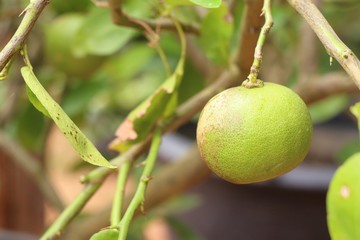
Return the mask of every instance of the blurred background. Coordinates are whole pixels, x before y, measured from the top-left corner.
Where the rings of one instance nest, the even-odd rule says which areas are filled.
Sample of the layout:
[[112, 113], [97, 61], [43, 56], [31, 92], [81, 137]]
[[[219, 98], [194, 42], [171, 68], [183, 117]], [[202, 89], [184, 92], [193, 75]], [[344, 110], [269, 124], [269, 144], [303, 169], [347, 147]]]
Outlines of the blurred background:
[[[274, 26], [265, 47], [261, 79], [286, 85], [298, 92], [308, 104], [314, 124], [314, 135], [311, 149], [303, 164], [293, 171], [279, 178], [260, 184], [236, 185], [225, 182], [210, 173], [199, 159], [195, 144], [196, 118], [163, 138], [154, 178], [177, 164], [194, 159], [198, 165], [192, 170], [198, 172], [197, 177], [167, 197], [146, 210], [146, 214], [135, 219], [127, 239], [165, 240], [186, 239], [242, 239], [311, 240], [330, 239], [326, 224], [326, 193], [328, 185], [337, 167], [360, 148], [356, 120], [349, 111], [349, 107], [360, 100], [357, 89], [336, 61], [330, 65], [329, 55], [307, 25], [285, 1], [273, 1]], [[158, 53], [140, 31], [113, 25], [109, 11], [100, 0], [95, 4], [88, 0], [67, 1], [52, 0], [41, 15], [27, 42], [30, 56], [36, 75], [54, 98], [108, 159], [117, 155], [107, 148], [118, 126], [131, 110], [143, 101], [166, 79], [167, 69], [174, 69], [181, 54], [176, 32], [160, 31], [158, 43], [167, 59], [168, 67], [164, 65]], [[25, 85], [18, 69], [25, 64], [18, 55], [13, 61], [7, 80], [0, 81], [0, 240], [21, 239], [36, 239], [59, 214], [60, 205], [52, 204], [58, 200], [67, 206], [82, 188], [79, 177], [95, 168], [83, 162], [54, 124], [35, 109], [28, 100]], [[224, 1], [222, 8], [209, 10], [191, 6], [177, 7], [173, 14], [184, 23], [198, 24], [200, 35], [188, 36], [188, 49], [183, 81], [179, 91], [179, 102], [183, 103], [215, 81], [220, 72], [227, 68], [239, 42], [239, 34], [249, 1]], [[61, 239], [85, 239], [107, 225], [117, 176], [112, 174], [65, 233]], [[360, 2], [356, 0], [316, 0], [315, 2], [341, 39], [359, 56], [360, 52]], [[0, 5], [0, 44], [1, 50], [16, 30], [21, 20], [20, 14], [29, 2], [20, 0], [1, 0]], [[123, 9], [132, 16], [144, 19], [151, 19], [159, 16], [158, 1], [126, 0]], [[136, 166], [126, 188], [129, 195], [134, 191], [141, 169]], [[53, 192], [53, 201], [46, 198], [38, 184], [47, 181]], [[177, 172], [188, 171], [178, 166]], [[261, 0], [251, 4], [262, 4]]]

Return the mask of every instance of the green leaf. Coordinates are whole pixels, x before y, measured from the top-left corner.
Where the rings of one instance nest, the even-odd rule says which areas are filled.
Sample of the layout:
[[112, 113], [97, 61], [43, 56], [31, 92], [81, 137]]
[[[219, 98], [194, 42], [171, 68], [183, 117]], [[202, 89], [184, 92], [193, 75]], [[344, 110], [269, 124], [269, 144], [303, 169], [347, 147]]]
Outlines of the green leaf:
[[[121, 124], [116, 132], [116, 139], [110, 144], [110, 148], [117, 150], [121, 152], [125, 151], [134, 144], [139, 142], [145, 138], [145, 137], [151, 130], [156, 123], [164, 114], [167, 109], [168, 102], [170, 101], [172, 94], [174, 94], [180, 83], [182, 76], [182, 71], [180, 71], [183, 67], [183, 60], [180, 60], [178, 67], [176, 72], [169, 78], [150, 96], [129, 114], [125, 120]], [[172, 105], [173, 109], [176, 106]]]
[[32, 92], [28, 86], [26, 86], [26, 90], [28, 98], [31, 103], [38, 111], [42, 113], [46, 116], [50, 118], [51, 118], [48, 112], [45, 108], [40, 102], [33, 92]]
[[165, 0], [166, 3], [172, 7], [176, 6], [189, 5], [193, 5], [193, 4], [201, 6], [207, 8], [216, 8], [220, 6], [222, 1], [220, 0]]
[[180, 28], [178, 28], [182, 48], [181, 55], [176, 68], [173, 74], [151, 95], [130, 113], [120, 125], [116, 132], [116, 139], [114, 139], [110, 145], [110, 148], [122, 152], [127, 150], [128, 148], [144, 139], [159, 120], [169, 116], [174, 112], [177, 106], [177, 91], [180, 85], [183, 75], [185, 56], [185, 39], [184, 34]]
[[349, 101], [349, 96], [345, 95], [335, 95], [337, 96], [332, 96], [311, 105], [310, 104], [309, 111], [312, 119], [314, 123], [319, 123], [327, 121], [333, 118], [343, 111], [348, 107]]
[[20, 142], [24, 146], [28, 149], [34, 151], [38, 151], [43, 147], [45, 131], [46, 127], [43, 115], [32, 106], [28, 102], [23, 111], [21, 111], [17, 118], [13, 123], [14, 123], [16, 137]]
[[114, 25], [111, 20], [110, 11], [107, 9], [100, 8], [96, 8], [85, 18], [84, 22], [78, 31], [76, 35], [73, 47], [74, 52], [78, 57], [89, 55], [87, 54], [105, 56], [110, 55], [114, 53], [120, 49], [132, 38], [137, 35], [137, 31], [129, 28], [121, 27]]
[[360, 196], [360, 176], [359, 172], [360, 166], [360, 153], [357, 153], [348, 159], [336, 172], [330, 184], [328, 193], [327, 194], [327, 220], [330, 234], [332, 239], [337, 240], [349, 240], [360, 239]]
[[96, 233], [92, 236], [91, 236], [90, 240], [118, 240], [119, 231], [117, 229], [111, 228], [106, 228], [108, 229], [104, 229]]
[[229, 58], [229, 46], [233, 31], [233, 21], [229, 12], [229, 10], [223, 3], [220, 8], [210, 10], [203, 20], [201, 27], [201, 35], [199, 40], [201, 46], [209, 58], [216, 63], [223, 65], [225, 65]]
[[222, 1], [220, 0], [189, 0], [192, 2], [197, 5], [207, 8], [218, 8], [221, 4]]
[[32, 91], [39, 101], [48, 112], [50, 116], [58, 127], [63, 133], [68, 140], [79, 154], [83, 160], [95, 165], [107, 167], [114, 168], [101, 154], [91, 142], [81, 131], [68, 116], [58, 104], [57, 104], [43, 87], [29, 67], [26, 66], [21, 68], [21, 73], [28, 87]]

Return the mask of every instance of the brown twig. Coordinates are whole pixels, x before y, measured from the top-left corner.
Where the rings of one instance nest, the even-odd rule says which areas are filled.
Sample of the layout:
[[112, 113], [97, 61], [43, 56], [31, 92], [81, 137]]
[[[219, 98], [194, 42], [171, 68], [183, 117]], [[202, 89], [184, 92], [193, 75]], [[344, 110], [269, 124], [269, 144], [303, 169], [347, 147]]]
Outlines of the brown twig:
[[240, 77], [241, 81], [245, 80], [249, 73], [254, 57], [254, 50], [256, 46], [256, 43], [264, 23], [264, 18], [260, 17], [262, 10], [263, 4], [263, 0], [246, 0], [245, 3], [245, 7], [243, 12], [242, 25], [240, 35], [240, 42], [237, 54], [235, 61], [240, 71]]
[[[122, 7], [121, 9], [122, 4], [122, 0], [109, 0], [109, 5], [112, 17], [113, 23], [117, 25], [129, 27], [137, 29], [143, 31], [143, 30], [147, 31], [160, 28], [161, 29], [168, 30], [176, 32], [176, 27], [173, 22], [169, 19], [164, 18], [155, 20], [145, 19], [138, 19], [130, 16], [123, 12]], [[184, 32], [199, 35], [200, 31], [198, 26], [192, 24], [188, 24], [182, 23], [182, 28]]]
[[342, 66], [349, 75], [356, 85], [360, 88], [360, 61], [356, 56], [339, 38], [324, 17], [311, 0], [287, 0], [292, 7], [305, 19], [323, 44], [327, 51], [330, 56], [335, 58]]
[[20, 167], [23, 168], [36, 183], [42, 193], [52, 206], [59, 210], [63, 210], [63, 204], [58, 195], [54, 189], [51, 185], [49, 180], [43, 169], [39, 163], [39, 161], [27, 153], [21, 146], [11, 139], [7, 137], [4, 133], [0, 132], [0, 148], [5, 152], [13, 157], [13, 158]]
[[349, 76], [342, 72], [332, 72], [334, 73], [329, 73], [321, 76], [315, 77], [310, 78], [307, 82], [301, 82], [296, 86], [294, 90], [299, 94], [306, 104], [311, 104], [315, 102], [337, 94], [344, 94], [344, 93], [348, 94], [357, 92], [358, 90], [356, 86]]
[[34, 25], [40, 14], [45, 7], [49, 2], [49, 0], [37, 0], [29, 3], [29, 4], [23, 13], [25, 13], [24, 17], [18, 28], [13, 36], [0, 53], [0, 72], [4, 68], [7, 63], [16, 52], [20, 50], [21, 46], [25, 41], [27, 37]]

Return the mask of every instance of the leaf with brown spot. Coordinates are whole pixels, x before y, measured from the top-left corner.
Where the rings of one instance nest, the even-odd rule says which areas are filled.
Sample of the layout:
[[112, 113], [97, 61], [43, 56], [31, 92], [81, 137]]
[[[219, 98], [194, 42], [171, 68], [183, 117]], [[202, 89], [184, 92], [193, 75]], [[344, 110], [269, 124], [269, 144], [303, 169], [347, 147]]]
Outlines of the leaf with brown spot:
[[116, 137], [110, 144], [110, 148], [118, 151], [123, 152], [130, 148], [134, 144], [138, 143], [143, 140], [159, 120], [166, 118], [172, 115], [177, 106], [177, 92], [183, 76], [184, 63], [185, 59], [185, 39], [183, 31], [178, 24], [178, 28], [181, 45], [181, 56], [174, 72], [157, 90], [138, 106], [134, 109], [120, 125], [115, 133]]
[[33, 98], [34, 99], [30, 102], [38, 104], [38, 110], [41, 107], [43, 113], [47, 113], [55, 123], [60, 130], [64, 133], [70, 133], [64, 135], [84, 161], [88, 162], [94, 165], [107, 167], [110, 168], [115, 168], [115, 166], [111, 165], [102, 155], [91, 142], [75, 124], [64, 111], [61, 106], [56, 103], [49, 94], [44, 88], [33, 73], [31, 68], [27, 66], [21, 68], [21, 73], [29, 90], [29, 94], [31, 92]]

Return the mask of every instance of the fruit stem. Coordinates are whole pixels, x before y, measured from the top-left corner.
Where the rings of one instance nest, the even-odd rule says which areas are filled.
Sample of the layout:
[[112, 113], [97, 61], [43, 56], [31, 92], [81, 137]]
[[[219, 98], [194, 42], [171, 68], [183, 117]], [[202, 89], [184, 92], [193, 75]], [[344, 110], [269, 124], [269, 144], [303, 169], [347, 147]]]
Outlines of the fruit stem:
[[250, 73], [246, 80], [242, 83], [242, 86], [249, 88], [258, 87], [262, 87], [263, 83], [258, 77], [262, 60], [262, 49], [265, 42], [267, 36], [270, 30], [273, 25], [273, 20], [271, 12], [271, 0], [264, 0], [264, 2], [261, 15], [259, 16], [265, 16], [265, 22], [261, 30], [255, 49], [254, 56], [254, 60], [252, 65], [250, 69]]
[[151, 174], [153, 169], [156, 162], [157, 157], [161, 141], [162, 131], [159, 127], [155, 129], [154, 134], [150, 148], [149, 154], [145, 162], [145, 166], [142, 173], [141, 177], [134, 195], [122, 219], [118, 224], [120, 231], [119, 235], [118, 240], [126, 240], [128, 231], [130, 224], [135, 212], [138, 207], [143, 207], [144, 202], [145, 198], [145, 193], [148, 183], [152, 179]]

